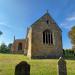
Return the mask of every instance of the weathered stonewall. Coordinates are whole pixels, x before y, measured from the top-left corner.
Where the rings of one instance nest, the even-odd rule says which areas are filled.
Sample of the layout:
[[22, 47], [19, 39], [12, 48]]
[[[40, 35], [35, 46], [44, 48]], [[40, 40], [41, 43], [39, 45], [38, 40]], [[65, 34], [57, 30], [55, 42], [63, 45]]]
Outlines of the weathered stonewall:
[[30, 66], [27, 62], [23, 61], [21, 62], [17, 65], [16, 66], [15, 71], [15, 75], [30, 75]]
[[60, 57], [58, 63], [58, 75], [67, 75], [67, 74], [66, 61], [62, 58], [64, 57]]

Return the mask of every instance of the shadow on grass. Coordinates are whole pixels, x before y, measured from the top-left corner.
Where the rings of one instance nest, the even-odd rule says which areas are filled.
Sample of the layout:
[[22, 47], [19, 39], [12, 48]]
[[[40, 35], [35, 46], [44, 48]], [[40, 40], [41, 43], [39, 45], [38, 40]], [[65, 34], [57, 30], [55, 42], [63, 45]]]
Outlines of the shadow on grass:
[[[43, 59], [41, 60], [46, 59], [57, 59], [57, 60], [61, 57], [42, 57], [38, 56], [40, 57], [32, 57], [31, 59], [37, 60], [38, 59], [40, 60]], [[62, 57], [66, 60], [75, 60], [75, 56], [70, 56], [66, 55]], [[4, 54], [9, 55], [9, 54], [14, 55], [22, 55], [26, 56], [27, 55], [21, 54], [14, 53], [16, 54], [10, 53], [0, 53], [0, 54]]]

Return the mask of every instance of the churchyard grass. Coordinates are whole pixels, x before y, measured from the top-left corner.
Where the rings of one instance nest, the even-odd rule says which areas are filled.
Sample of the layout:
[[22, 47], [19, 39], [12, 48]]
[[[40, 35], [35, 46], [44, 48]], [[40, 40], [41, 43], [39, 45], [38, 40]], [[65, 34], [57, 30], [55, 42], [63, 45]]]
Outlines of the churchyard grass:
[[[31, 66], [30, 75], [57, 75], [57, 71], [58, 73], [57, 69], [58, 59], [33, 59], [31, 60], [26, 57], [26, 56], [18, 54], [0, 54], [0, 75], [14, 75], [15, 70], [15, 66], [20, 62], [23, 61], [27, 61]], [[66, 60], [67, 64], [67, 71], [68, 75], [75, 75], [75, 60]]]

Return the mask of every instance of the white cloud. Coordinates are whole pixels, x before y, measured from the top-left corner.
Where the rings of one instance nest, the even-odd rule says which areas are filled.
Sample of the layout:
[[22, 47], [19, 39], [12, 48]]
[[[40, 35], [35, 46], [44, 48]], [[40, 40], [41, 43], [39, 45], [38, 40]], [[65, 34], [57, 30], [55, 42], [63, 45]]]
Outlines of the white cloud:
[[67, 29], [71, 29], [71, 26], [72, 28], [75, 24], [75, 13], [74, 13], [69, 16], [61, 23], [61, 27]]
[[71, 16], [66, 19], [68, 21], [75, 21], [75, 15], [73, 16]]
[[6, 24], [2, 22], [0, 22], [0, 25], [5, 25], [6, 27]]
[[61, 27], [69, 30], [75, 25], [75, 21], [74, 23], [70, 21], [66, 21], [62, 23], [61, 26]]
[[0, 26], [8, 28], [12, 28], [6, 24], [7, 23], [0, 22]]
[[9, 21], [8, 16], [7, 17], [4, 13], [0, 12], [0, 27], [1, 31], [3, 27], [4, 28], [10, 29], [11, 27], [11, 26], [8, 21]]
[[12, 29], [11, 25], [6, 24], [8, 23], [0, 22], [0, 30], [4, 31], [4, 29], [8, 31], [11, 31], [12, 33], [13, 27]]

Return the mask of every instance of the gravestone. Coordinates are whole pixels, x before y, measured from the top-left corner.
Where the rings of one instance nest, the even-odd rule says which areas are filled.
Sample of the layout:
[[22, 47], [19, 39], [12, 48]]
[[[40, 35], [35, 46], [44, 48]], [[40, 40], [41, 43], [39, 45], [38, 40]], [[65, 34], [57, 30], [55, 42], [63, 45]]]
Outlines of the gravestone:
[[58, 75], [67, 75], [67, 74], [66, 61], [62, 58], [64, 57], [60, 57], [58, 63]]
[[30, 75], [30, 66], [27, 62], [23, 61], [21, 62], [17, 65], [16, 66], [15, 71], [15, 75]]

